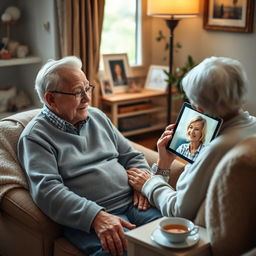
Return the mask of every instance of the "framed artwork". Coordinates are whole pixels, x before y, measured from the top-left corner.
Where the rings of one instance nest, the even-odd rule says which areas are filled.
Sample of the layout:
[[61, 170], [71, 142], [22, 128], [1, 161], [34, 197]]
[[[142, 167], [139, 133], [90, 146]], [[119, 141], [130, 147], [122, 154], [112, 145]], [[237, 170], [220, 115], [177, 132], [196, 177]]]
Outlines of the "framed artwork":
[[146, 80], [145, 87], [147, 89], [153, 90], [166, 91], [168, 84], [166, 80], [169, 79], [164, 71], [167, 71], [168, 73], [169, 68], [168, 66], [152, 65], [151, 65], [148, 72]]
[[203, 25], [204, 29], [209, 30], [223, 31], [240, 32], [249, 33], [253, 32], [253, 24], [254, 2], [256, 0], [205, 0], [204, 13], [204, 20]]
[[107, 77], [109, 77], [111, 86], [112, 86], [114, 92], [122, 92], [127, 91], [128, 87], [128, 77], [131, 77], [131, 72], [130, 67], [128, 61], [128, 57], [126, 53], [121, 53], [123, 54], [104, 54], [103, 57], [104, 67]]

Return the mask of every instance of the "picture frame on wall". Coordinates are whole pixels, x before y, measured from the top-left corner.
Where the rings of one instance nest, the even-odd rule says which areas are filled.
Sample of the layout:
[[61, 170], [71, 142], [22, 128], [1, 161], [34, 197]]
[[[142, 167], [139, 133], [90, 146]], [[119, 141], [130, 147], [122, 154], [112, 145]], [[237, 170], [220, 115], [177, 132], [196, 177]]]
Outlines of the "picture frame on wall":
[[148, 72], [145, 85], [145, 88], [151, 90], [156, 90], [165, 92], [167, 89], [168, 84], [166, 80], [168, 79], [167, 75], [164, 71], [168, 72], [169, 71], [169, 67], [167, 66], [155, 65], [151, 65]]
[[113, 89], [113, 92], [123, 92], [128, 90], [128, 77], [132, 77], [132, 73], [129, 65], [127, 53], [122, 53], [118, 54], [104, 54], [103, 57], [104, 66], [105, 72], [110, 81], [110, 83]]
[[253, 25], [254, 3], [255, 0], [205, 0], [204, 11], [204, 20], [203, 25], [204, 29], [209, 30], [223, 31], [238, 32], [249, 33], [253, 32]]

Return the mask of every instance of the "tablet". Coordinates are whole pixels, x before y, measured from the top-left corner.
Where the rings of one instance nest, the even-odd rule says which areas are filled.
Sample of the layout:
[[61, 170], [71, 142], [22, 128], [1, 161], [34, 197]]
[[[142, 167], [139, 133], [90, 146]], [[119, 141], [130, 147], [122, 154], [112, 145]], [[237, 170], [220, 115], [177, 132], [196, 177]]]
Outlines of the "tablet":
[[203, 114], [197, 110], [193, 109], [189, 103], [184, 103], [178, 116], [174, 130], [173, 136], [169, 143], [168, 142], [167, 148], [170, 152], [174, 153], [188, 162], [193, 163], [203, 148], [208, 144], [215, 138], [219, 131], [222, 122], [222, 118], [213, 117]]

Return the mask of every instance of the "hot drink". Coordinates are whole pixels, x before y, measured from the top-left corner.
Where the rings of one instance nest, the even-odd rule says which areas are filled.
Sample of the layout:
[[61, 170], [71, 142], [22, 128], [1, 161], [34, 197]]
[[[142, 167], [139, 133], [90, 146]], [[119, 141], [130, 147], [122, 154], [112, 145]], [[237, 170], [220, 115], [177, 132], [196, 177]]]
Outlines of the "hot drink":
[[162, 235], [171, 242], [175, 243], [179, 243], [184, 242], [187, 238], [189, 236], [194, 235], [198, 233], [198, 227], [195, 226], [193, 222], [187, 219], [178, 217], [166, 217], [168, 218], [163, 218], [163, 219], [159, 224], [160, 230]]
[[164, 225], [163, 229], [169, 232], [174, 233], [185, 233], [189, 231], [187, 227], [179, 224], [170, 224], [165, 226]]

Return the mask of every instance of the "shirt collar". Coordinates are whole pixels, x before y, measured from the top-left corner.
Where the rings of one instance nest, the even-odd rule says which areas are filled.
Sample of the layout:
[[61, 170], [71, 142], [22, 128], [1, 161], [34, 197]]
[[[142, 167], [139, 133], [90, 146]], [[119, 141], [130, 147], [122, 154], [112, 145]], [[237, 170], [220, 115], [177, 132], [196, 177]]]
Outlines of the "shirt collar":
[[70, 123], [63, 119], [59, 117], [46, 106], [43, 107], [42, 113], [46, 118], [49, 122], [57, 128], [65, 132], [71, 133], [74, 134], [79, 134], [80, 131], [82, 127], [87, 121], [89, 117], [86, 119], [78, 122], [78, 128], [75, 127]]
[[199, 153], [202, 148], [202, 147], [206, 146], [202, 143], [201, 143], [194, 153], [190, 153], [189, 149], [190, 143], [186, 143], [188, 144], [185, 144], [186, 148], [187, 151], [188, 149], [189, 154], [194, 154]]

